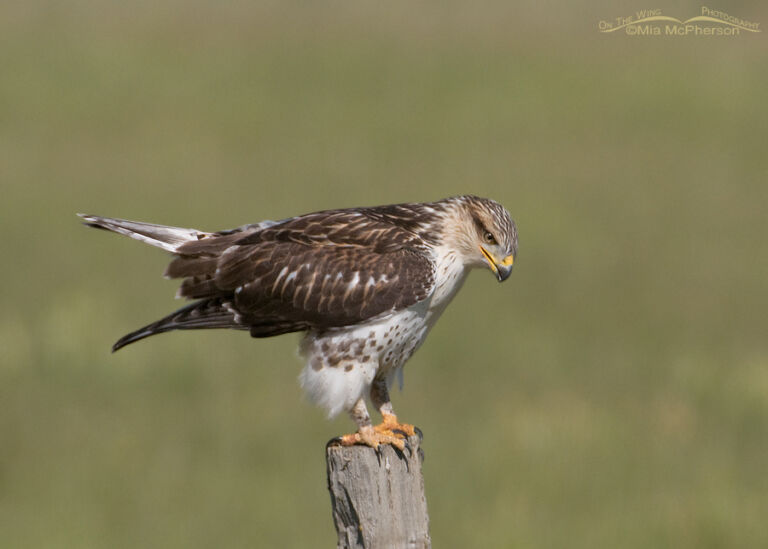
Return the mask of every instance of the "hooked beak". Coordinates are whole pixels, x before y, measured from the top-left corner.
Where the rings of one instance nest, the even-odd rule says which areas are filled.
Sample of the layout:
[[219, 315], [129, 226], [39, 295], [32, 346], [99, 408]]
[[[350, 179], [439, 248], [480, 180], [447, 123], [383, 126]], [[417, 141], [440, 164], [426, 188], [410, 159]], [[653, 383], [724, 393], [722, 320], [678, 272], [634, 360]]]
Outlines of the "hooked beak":
[[483, 254], [493, 272], [496, 276], [499, 282], [502, 282], [508, 278], [512, 271], [514, 260], [514, 255], [511, 254], [501, 260], [498, 260], [482, 246], [480, 246], [481, 253]]

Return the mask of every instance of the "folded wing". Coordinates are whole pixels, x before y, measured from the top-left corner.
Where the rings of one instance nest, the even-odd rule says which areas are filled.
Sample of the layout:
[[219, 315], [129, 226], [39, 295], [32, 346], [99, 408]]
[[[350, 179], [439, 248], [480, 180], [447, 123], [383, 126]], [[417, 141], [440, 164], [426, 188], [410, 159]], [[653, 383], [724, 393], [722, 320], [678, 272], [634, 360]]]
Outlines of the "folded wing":
[[224, 328], [248, 329], [253, 337], [265, 337], [309, 329], [322, 330], [357, 324], [376, 316], [408, 307], [429, 297], [434, 287], [434, 266], [428, 245], [413, 232], [379, 217], [349, 210], [341, 210], [307, 215], [255, 230], [214, 233], [178, 246], [174, 251], [177, 256], [166, 269], [166, 277], [183, 279], [178, 296], [199, 300], [156, 322], [127, 335], [116, 344], [116, 349], [153, 334], [179, 329]]

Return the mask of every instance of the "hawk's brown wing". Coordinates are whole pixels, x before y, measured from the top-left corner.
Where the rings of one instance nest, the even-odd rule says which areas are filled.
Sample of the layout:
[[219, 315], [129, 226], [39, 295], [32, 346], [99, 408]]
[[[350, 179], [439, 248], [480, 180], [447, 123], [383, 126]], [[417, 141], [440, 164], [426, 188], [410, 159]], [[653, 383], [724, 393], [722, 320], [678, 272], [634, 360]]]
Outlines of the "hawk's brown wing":
[[[238, 325], [248, 327], [254, 336], [261, 337], [305, 329], [323, 329], [351, 325], [390, 311], [402, 309], [428, 298], [434, 286], [434, 265], [425, 242], [406, 228], [358, 211], [340, 210], [307, 215], [243, 236], [233, 242], [231, 235], [191, 242], [177, 249], [179, 256], [169, 267], [167, 274], [173, 277], [186, 277], [179, 294], [192, 299], [221, 298], [234, 314]], [[220, 237], [222, 246], [216, 247]]]
[[431, 260], [421, 252], [407, 249], [378, 253], [365, 248], [330, 246], [312, 247], [295, 243], [265, 242], [228, 250], [222, 258], [216, 273], [215, 284], [221, 291], [232, 292], [232, 308], [238, 315], [238, 321], [249, 326], [252, 336], [266, 336], [308, 328], [323, 329], [352, 325], [384, 313], [406, 308], [430, 296], [434, 283], [434, 268]]
[[[254, 337], [265, 337], [309, 329], [323, 330], [356, 324], [385, 313], [405, 308], [424, 300], [432, 293], [435, 281], [435, 268], [430, 251], [430, 233], [424, 230], [423, 217], [408, 204], [388, 207], [318, 212], [272, 224], [257, 224], [217, 233], [202, 233], [200, 237], [175, 248], [176, 258], [168, 266], [166, 277], [183, 279], [178, 296], [199, 300], [159, 320], [125, 336], [114, 345], [113, 350], [153, 334], [176, 330], [214, 328], [248, 329]], [[413, 230], [421, 224], [419, 233]]]

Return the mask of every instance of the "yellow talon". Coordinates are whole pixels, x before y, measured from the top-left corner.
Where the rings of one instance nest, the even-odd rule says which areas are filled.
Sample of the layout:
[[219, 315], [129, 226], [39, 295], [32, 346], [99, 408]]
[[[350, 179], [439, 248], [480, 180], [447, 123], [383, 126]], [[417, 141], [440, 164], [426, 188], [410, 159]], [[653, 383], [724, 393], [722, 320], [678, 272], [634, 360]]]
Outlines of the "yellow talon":
[[402, 437], [398, 437], [395, 433], [382, 429], [375, 428], [369, 425], [361, 428], [358, 432], [344, 435], [339, 439], [342, 446], [350, 446], [360, 444], [369, 446], [376, 450], [380, 444], [389, 444], [397, 448], [402, 451], [405, 449], [405, 442]]
[[415, 429], [413, 425], [409, 424], [400, 423], [395, 414], [384, 414], [382, 423], [373, 428], [377, 431], [382, 432], [396, 436], [404, 437], [399, 433], [405, 433], [406, 437], [415, 435]]

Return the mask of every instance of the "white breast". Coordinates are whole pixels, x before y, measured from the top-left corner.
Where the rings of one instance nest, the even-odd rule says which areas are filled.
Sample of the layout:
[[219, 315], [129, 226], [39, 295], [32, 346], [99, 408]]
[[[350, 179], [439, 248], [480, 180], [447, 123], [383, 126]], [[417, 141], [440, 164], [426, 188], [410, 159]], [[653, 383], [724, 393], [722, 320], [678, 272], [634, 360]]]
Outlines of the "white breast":
[[464, 283], [469, 271], [453, 250], [437, 248], [435, 252], [436, 271], [435, 284], [435, 289], [429, 301], [430, 322], [433, 325]]

